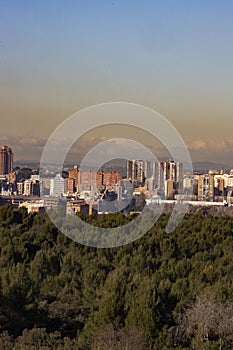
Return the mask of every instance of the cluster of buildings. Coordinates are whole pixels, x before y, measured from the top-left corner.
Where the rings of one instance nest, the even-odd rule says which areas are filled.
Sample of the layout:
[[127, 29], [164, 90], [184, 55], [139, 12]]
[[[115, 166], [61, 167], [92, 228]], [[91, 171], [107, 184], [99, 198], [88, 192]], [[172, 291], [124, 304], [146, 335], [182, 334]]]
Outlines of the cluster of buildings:
[[81, 171], [77, 165], [61, 174], [48, 171], [48, 169], [40, 176], [38, 170], [13, 168], [13, 152], [9, 146], [2, 146], [0, 152], [0, 204], [10, 203], [16, 207], [26, 206], [29, 212], [34, 211], [42, 211], [47, 207], [56, 207], [61, 199], [66, 200], [66, 214], [73, 214], [77, 212], [82, 212], [90, 214], [94, 211], [100, 213], [120, 210], [129, 203], [132, 198], [140, 197], [148, 204], [163, 201], [188, 200], [192, 203], [217, 203], [230, 206], [232, 202], [233, 180], [233, 169], [228, 173], [222, 171], [210, 171], [206, 173], [185, 174], [182, 163], [172, 161], [152, 162], [145, 160], [128, 160], [126, 166], [126, 174], [123, 179], [121, 171], [106, 171], [102, 170], [94, 171], [89, 169]]
[[19, 168], [13, 169], [13, 152], [11, 147], [5, 145], [0, 148], [0, 194], [4, 196], [14, 195], [33, 196], [40, 196], [40, 186], [39, 175], [30, 171], [30, 177], [28, 177], [28, 171], [29, 169], [25, 169], [25, 172], [20, 172]]
[[152, 162], [140, 160], [127, 160], [127, 179], [131, 180], [134, 188], [136, 188], [144, 184], [150, 196], [156, 192], [164, 199], [173, 199], [176, 192], [178, 192], [178, 188], [182, 188], [183, 174], [183, 164], [179, 162], [170, 161], [160, 162]]
[[75, 192], [86, 192], [90, 191], [91, 192], [95, 191], [96, 192], [100, 192], [107, 187], [112, 188], [110, 189], [115, 189], [119, 181], [122, 180], [122, 176], [120, 172], [114, 171], [106, 171], [100, 170], [96, 172], [92, 170], [85, 170], [79, 171], [77, 166], [74, 166], [74, 169], [68, 171], [68, 177], [65, 181], [65, 189], [66, 193], [71, 194]]
[[[122, 179], [121, 173], [116, 171], [107, 171], [100, 170], [96, 172], [91, 170], [85, 170], [79, 171], [77, 166], [75, 166], [74, 169], [68, 171], [68, 175], [65, 179], [61, 174], [56, 174], [56, 176], [50, 179], [49, 184], [49, 192], [50, 196], [59, 196], [64, 195], [69, 196], [86, 193], [100, 193], [107, 189], [111, 191], [116, 191], [118, 184]], [[43, 194], [46, 194], [46, 188], [45, 184], [42, 188]], [[47, 195], [48, 193], [48, 181], [42, 179], [42, 185], [45, 181], [47, 184]]]
[[228, 174], [223, 171], [214, 171], [210, 170], [208, 173], [194, 174], [185, 174], [183, 180], [183, 193], [190, 196], [190, 200], [204, 202], [222, 202], [228, 205], [231, 205], [231, 200], [233, 188], [233, 169]]

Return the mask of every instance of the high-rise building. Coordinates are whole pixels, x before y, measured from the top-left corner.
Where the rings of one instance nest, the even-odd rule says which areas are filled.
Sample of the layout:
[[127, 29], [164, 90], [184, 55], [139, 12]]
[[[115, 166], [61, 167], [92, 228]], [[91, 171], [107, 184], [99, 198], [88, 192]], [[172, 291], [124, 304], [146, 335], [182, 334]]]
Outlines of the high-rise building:
[[79, 175], [79, 186], [80, 186], [79, 190], [82, 191], [86, 192], [87, 191], [92, 191], [95, 189], [96, 185], [96, 172], [94, 172], [91, 170], [80, 170]]
[[151, 175], [151, 163], [147, 161], [141, 160], [127, 160], [127, 179], [132, 180], [133, 183], [137, 185], [142, 184], [144, 183], [145, 179], [149, 178]]
[[185, 194], [191, 194], [193, 193], [194, 179], [195, 181], [194, 176], [193, 174], [192, 174], [185, 174], [183, 178], [183, 189]]
[[[69, 179], [73, 179], [74, 181], [74, 188], [73, 192], [76, 191], [78, 191], [78, 183], [79, 175], [79, 171], [77, 166], [73, 166], [75, 167], [73, 169], [69, 171], [68, 176]], [[71, 180], [70, 183], [72, 182]]]
[[132, 180], [134, 176], [133, 173], [133, 161], [131, 160], [127, 160], [127, 176], [126, 174], [127, 179], [128, 179]]
[[174, 180], [165, 180], [165, 198], [169, 200], [173, 200], [174, 198]]
[[165, 178], [162, 166], [163, 163], [161, 162], [154, 162], [152, 165], [152, 176], [154, 180], [154, 184], [155, 188], [160, 189], [164, 189], [164, 182], [166, 178]]
[[37, 180], [32, 180], [32, 184], [31, 195], [36, 196], [40, 196], [40, 182]]
[[24, 181], [24, 193], [22, 193], [26, 196], [30, 196], [32, 191], [32, 181], [29, 179], [28, 179]]
[[76, 190], [75, 183], [75, 179], [73, 178], [69, 178], [71, 177], [65, 179], [65, 192], [69, 194], [73, 194]]
[[104, 171], [103, 170], [99, 170], [99, 172], [98, 170], [95, 176], [95, 182], [98, 188], [102, 188], [101, 187], [103, 184], [104, 175]]
[[59, 174], [57, 174], [55, 178], [50, 179], [50, 196], [63, 196], [65, 189], [65, 182], [63, 177]]
[[226, 195], [227, 181], [227, 177], [230, 175], [226, 175], [226, 177], [223, 175], [214, 175], [214, 193], [216, 197], [221, 197]]
[[183, 175], [183, 168], [182, 163], [171, 161], [167, 161], [169, 162], [162, 162], [160, 163], [163, 171], [164, 176], [164, 180], [172, 180], [175, 182], [173, 183], [178, 183], [182, 181]]
[[209, 174], [202, 174], [204, 175], [199, 175], [198, 180], [198, 200], [201, 201], [213, 201], [214, 199], [214, 176]]
[[5, 145], [1, 147], [0, 152], [0, 175], [3, 175], [11, 173], [13, 168], [13, 154], [12, 149], [8, 146]]
[[183, 176], [183, 164], [179, 162], [169, 161], [164, 161], [166, 162], [161, 162], [153, 163], [152, 166], [152, 175], [154, 179], [156, 187], [163, 190], [165, 189], [165, 181], [168, 180], [173, 180], [175, 185], [176, 184], [182, 184]]
[[18, 182], [17, 185], [17, 194], [19, 195], [23, 195], [24, 191], [24, 182]]
[[33, 175], [30, 179], [26, 179], [23, 183], [19, 182], [17, 184], [17, 192], [18, 194], [22, 194], [26, 196], [40, 196], [40, 187], [39, 176], [37, 175]]

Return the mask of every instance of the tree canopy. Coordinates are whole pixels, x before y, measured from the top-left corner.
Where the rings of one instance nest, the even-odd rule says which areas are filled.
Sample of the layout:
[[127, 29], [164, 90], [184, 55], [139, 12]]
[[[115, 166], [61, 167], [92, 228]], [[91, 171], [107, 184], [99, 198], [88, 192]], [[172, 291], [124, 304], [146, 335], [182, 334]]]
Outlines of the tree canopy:
[[[233, 341], [232, 319], [233, 315], [233, 218], [228, 216], [216, 217], [211, 215], [193, 214], [187, 215], [179, 226], [171, 233], [166, 233], [165, 229], [169, 216], [163, 214], [151, 230], [140, 239], [130, 244], [117, 248], [100, 249], [83, 246], [72, 241], [58, 231], [46, 214], [27, 214], [25, 209], [14, 210], [9, 206], [0, 207], [0, 349], [7, 349], [53, 349], [79, 349], [83, 350], [114, 349], [181, 349], [227, 349]], [[117, 213], [105, 217], [83, 216], [83, 219], [96, 226], [114, 227], [129, 222], [132, 217]]]

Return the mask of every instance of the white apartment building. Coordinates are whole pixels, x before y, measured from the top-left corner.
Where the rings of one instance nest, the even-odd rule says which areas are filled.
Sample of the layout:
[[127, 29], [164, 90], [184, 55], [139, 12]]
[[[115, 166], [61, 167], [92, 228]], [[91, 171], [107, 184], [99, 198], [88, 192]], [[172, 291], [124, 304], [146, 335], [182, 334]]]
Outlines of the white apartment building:
[[64, 178], [60, 175], [62, 174], [56, 174], [56, 176], [54, 178], [50, 179], [50, 196], [63, 196], [63, 195], [65, 191], [65, 183]]

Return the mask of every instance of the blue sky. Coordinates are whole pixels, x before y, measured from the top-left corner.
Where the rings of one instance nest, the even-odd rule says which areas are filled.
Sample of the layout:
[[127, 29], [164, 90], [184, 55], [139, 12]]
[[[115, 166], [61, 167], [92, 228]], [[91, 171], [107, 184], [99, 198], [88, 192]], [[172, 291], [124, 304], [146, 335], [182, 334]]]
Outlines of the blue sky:
[[[68, 116], [85, 107], [102, 102], [117, 101], [133, 102], [151, 107], [165, 116], [178, 130], [198, 158], [198, 150], [205, 144], [207, 149], [216, 140], [216, 149], [220, 144], [218, 157], [226, 157], [225, 161], [230, 162], [229, 156], [232, 145], [233, 75], [233, 1], [182, 1], [113, 1], [58, 1], [32, 1], [2, 0], [0, 15], [0, 109], [2, 125], [0, 136], [0, 140], [14, 142], [21, 158], [20, 140], [35, 139], [31, 152], [38, 156], [41, 145], [54, 129]], [[213, 150], [204, 157], [213, 158]]]

